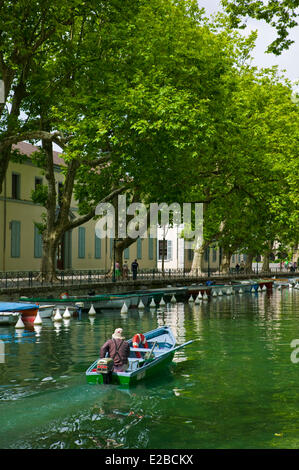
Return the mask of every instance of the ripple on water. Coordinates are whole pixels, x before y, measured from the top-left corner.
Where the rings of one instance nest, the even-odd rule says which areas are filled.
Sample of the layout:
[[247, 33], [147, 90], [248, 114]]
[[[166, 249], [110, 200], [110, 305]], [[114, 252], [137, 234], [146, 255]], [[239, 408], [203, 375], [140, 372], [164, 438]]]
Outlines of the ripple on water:
[[[0, 412], [4, 425], [0, 430], [0, 448], [8, 448], [163, 448], [249, 448], [294, 447], [299, 438], [297, 427], [299, 392], [297, 387], [299, 365], [291, 363], [291, 341], [299, 336], [299, 295], [286, 295], [274, 291], [271, 296], [246, 294], [238, 297], [222, 298], [191, 307], [180, 303], [152, 312], [144, 310], [142, 318], [134, 311], [122, 317], [118, 312], [104, 312], [96, 316], [93, 326], [86, 315], [80, 320], [73, 318], [68, 326], [61, 325], [58, 333], [52, 325], [42, 326], [37, 343], [34, 331], [16, 341], [12, 335], [6, 344], [7, 352], [6, 363], [0, 367]], [[164, 324], [171, 325], [179, 343], [192, 339], [200, 339], [175, 354], [175, 363], [160, 376], [149, 382], [140, 383], [133, 390], [121, 390], [113, 386], [104, 387], [90, 386], [85, 383], [85, 371], [98, 354], [100, 346], [117, 327], [122, 327], [127, 338], [140, 331], [147, 331]]]

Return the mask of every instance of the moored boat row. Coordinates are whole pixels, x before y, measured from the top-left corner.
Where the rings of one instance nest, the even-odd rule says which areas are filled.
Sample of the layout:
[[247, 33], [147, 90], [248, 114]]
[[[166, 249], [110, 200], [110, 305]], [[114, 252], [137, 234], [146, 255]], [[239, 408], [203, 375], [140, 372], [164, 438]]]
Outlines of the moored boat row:
[[22, 321], [34, 322], [38, 313], [41, 319], [54, 317], [54, 312], [59, 308], [59, 315], [63, 315], [67, 309], [70, 316], [78, 314], [83, 311], [88, 312], [92, 315], [101, 310], [114, 309], [121, 310], [122, 313], [126, 313], [130, 308], [139, 308], [163, 306], [168, 302], [187, 301], [198, 301], [202, 299], [206, 300], [213, 297], [225, 295], [238, 294], [253, 292], [268, 291], [272, 289], [273, 284], [276, 285], [274, 279], [252, 279], [254, 280], [234, 281], [228, 284], [194, 284], [187, 286], [168, 286], [163, 288], [153, 289], [146, 289], [114, 294], [98, 294], [78, 296], [70, 296], [64, 293], [60, 298], [21, 297], [19, 302], [0, 302], [0, 323], [15, 324], [17, 316], [11, 314], [16, 313], [22, 316]]

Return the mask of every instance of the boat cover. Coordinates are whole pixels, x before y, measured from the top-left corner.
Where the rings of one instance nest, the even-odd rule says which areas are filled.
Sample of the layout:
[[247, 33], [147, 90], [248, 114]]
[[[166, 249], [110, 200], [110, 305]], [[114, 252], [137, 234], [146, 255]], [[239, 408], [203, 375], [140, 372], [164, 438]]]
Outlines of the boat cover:
[[8, 312], [23, 311], [28, 310], [35, 309], [39, 308], [39, 306], [35, 304], [30, 304], [18, 302], [0, 302], [0, 312]]

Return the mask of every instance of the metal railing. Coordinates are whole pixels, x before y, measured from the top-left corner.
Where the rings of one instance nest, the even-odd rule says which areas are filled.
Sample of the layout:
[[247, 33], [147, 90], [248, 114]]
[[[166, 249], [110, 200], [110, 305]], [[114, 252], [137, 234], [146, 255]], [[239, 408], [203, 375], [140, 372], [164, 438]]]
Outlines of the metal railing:
[[[91, 285], [101, 283], [109, 283], [114, 282], [113, 274], [105, 272], [104, 270], [68, 270], [66, 271], [57, 271], [55, 282], [47, 281], [42, 279], [40, 271], [20, 271], [0, 272], [0, 289], [4, 289], [28, 287], [52, 286], [55, 285], [60, 286]], [[188, 280], [197, 280], [210, 278], [249, 277], [259, 276], [270, 277], [282, 275], [285, 277], [287, 273], [291, 276], [299, 275], [299, 272], [293, 272], [282, 270], [278, 267], [266, 272], [254, 269], [250, 273], [246, 271], [231, 269], [229, 273], [224, 273], [219, 271], [201, 272], [198, 268], [197, 270], [183, 269], [170, 269], [162, 271], [157, 269], [139, 269], [137, 275], [137, 280], [175, 280], [179, 281]], [[134, 280], [131, 272], [125, 277], [121, 275], [115, 278], [115, 282]]]

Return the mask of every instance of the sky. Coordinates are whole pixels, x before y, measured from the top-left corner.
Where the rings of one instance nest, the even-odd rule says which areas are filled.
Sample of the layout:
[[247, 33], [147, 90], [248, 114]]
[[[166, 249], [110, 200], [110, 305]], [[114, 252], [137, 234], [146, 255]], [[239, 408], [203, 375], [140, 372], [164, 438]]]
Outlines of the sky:
[[[249, 18], [247, 22], [248, 26], [244, 31], [240, 30], [240, 34], [247, 34], [253, 30], [258, 30], [258, 37], [255, 49], [252, 55], [254, 59], [252, 64], [260, 68], [265, 67], [270, 67], [277, 64], [280, 70], [285, 70], [284, 74], [292, 81], [299, 80], [299, 26], [290, 31], [290, 39], [297, 39], [296, 43], [291, 45], [289, 49], [285, 51], [279, 56], [272, 54], [265, 53], [268, 46], [276, 37], [276, 30], [270, 26], [263, 20], [255, 20]], [[212, 14], [221, 11], [220, 0], [197, 0], [199, 6], [205, 8], [207, 14]]]

